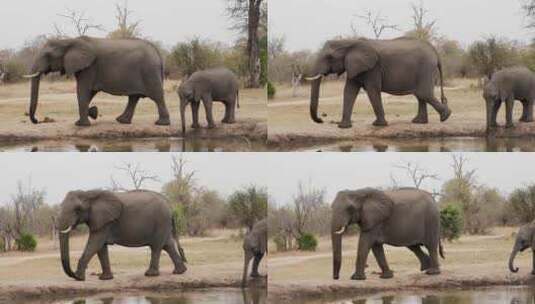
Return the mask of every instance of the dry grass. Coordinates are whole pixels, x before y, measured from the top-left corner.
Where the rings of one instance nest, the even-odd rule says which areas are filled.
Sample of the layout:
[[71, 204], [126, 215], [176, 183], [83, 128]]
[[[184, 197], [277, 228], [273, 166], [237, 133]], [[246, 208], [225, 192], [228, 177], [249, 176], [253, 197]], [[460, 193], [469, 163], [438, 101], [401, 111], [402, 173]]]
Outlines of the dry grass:
[[[101, 117], [92, 122], [92, 126], [88, 128], [75, 127], [74, 123], [78, 118], [78, 109], [76, 95], [76, 83], [72, 81], [60, 81], [54, 82], [42, 81], [37, 116], [40, 121], [47, 117], [56, 121], [51, 123], [32, 125], [25, 113], [28, 112], [30, 88], [30, 83], [19, 83], [0, 86], [0, 135], [14, 139], [35, 138], [55, 139], [70, 136], [89, 137], [87, 136], [103, 137], [115, 135], [136, 137], [147, 136], [168, 136], [177, 135], [180, 121], [179, 114], [179, 101], [176, 92], [177, 81], [166, 81], [165, 88], [166, 103], [171, 116], [172, 125], [168, 127], [159, 127], [152, 124], [157, 118], [157, 110], [155, 104], [149, 99], [142, 99], [137, 106], [132, 125], [122, 125], [114, 121], [115, 117], [119, 116], [126, 106], [127, 97], [99, 93], [91, 103], [98, 106]], [[265, 135], [267, 113], [265, 89], [242, 89], [240, 93], [240, 108], [236, 111], [237, 124], [231, 125], [222, 125], [220, 121], [224, 113], [224, 105], [218, 102], [214, 103], [214, 117], [219, 130], [228, 130], [226, 135], [247, 135], [251, 133], [250, 124], [255, 124], [264, 129]], [[201, 107], [200, 119], [201, 125], [206, 126], [205, 116], [203, 107]], [[187, 127], [191, 124], [191, 112], [188, 108], [187, 119]], [[244, 125], [240, 131], [240, 125]]]
[[[269, 139], [274, 142], [282, 142], [286, 140], [337, 139], [356, 139], [366, 137], [381, 137], [385, 138], [402, 137], [457, 136], [483, 136], [485, 132], [485, 106], [481, 91], [475, 80], [455, 79], [450, 81], [445, 89], [452, 115], [446, 123], [440, 123], [438, 114], [428, 105], [429, 124], [423, 125], [412, 124], [411, 121], [417, 113], [417, 102], [414, 96], [394, 96], [383, 93], [384, 108], [389, 126], [385, 128], [377, 128], [370, 125], [376, 119], [372, 108], [364, 91], [359, 95], [352, 114], [353, 128], [343, 130], [338, 128], [334, 122], [341, 120], [342, 104], [343, 81], [334, 81], [324, 82], [321, 87], [319, 113], [328, 115], [324, 118], [325, 124], [316, 124], [309, 118], [309, 102], [310, 86], [306, 85], [300, 88], [297, 97], [291, 97], [292, 89], [287, 86], [278, 86], [276, 97], [268, 102], [269, 118]], [[529, 132], [534, 134], [535, 124], [517, 124], [516, 130], [507, 132], [517, 135]], [[515, 121], [521, 116], [521, 106], [518, 102], [515, 106]], [[504, 124], [504, 108], [499, 113], [498, 123]], [[440, 96], [439, 88], [436, 87], [436, 96]]]

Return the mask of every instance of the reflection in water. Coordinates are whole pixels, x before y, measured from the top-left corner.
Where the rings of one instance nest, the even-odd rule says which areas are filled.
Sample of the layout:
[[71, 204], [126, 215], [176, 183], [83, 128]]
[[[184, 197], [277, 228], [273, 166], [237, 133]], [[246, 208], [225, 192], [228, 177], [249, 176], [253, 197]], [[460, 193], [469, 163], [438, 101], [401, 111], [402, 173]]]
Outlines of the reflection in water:
[[265, 304], [267, 297], [267, 289], [263, 288], [250, 288], [241, 290], [196, 291], [186, 292], [178, 294], [168, 295], [162, 294], [138, 296], [94, 297], [90, 298], [56, 302], [53, 304], [142, 304], [229, 304]]
[[31, 143], [15, 143], [0, 145], [0, 151], [17, 152], [123, 152], [216, 152], [239, 151], [267, 151], [267, 145], [263, 140], [256, 141], [252, 141], [244, 137], [238, 138], [212, 139], [190, 139], [184, 140], [180, 138], [160, 138], [130, 139], [126, 140], [120, 139], [109, 139], [105, 140], [93, 139], [77, 139], [40, 141]]
[[348, 303], [357, 304], [476, 304], [480, 303], [495, 304], [500, 304], [504, 303], [511, 304], [535, 304], [535, 291], [529, 288], [501, 288], [499, 289], [487, 289], [468, 291], [458, 291], [442, 292], [434, 294], [424, 295], [402, 295], [374, 296], [367, 298], [354, 299], [331, 302], [329, 303], [336, 304]]
[[383, 152], [455, 152], [459, 151], [472, 152], [535, 152], [535, 137], [523, 138], [498, 138], [494, 137], [480, 138], [470, 138], [464, 137], [462, 138], [417, 139], [397, 139], [393, 140], [387, 139], [370, 139], [347, 142], [343, 142], [322, 146], [304, 147], [303, 150], [318, 151], [364, 152], [366, 151]]

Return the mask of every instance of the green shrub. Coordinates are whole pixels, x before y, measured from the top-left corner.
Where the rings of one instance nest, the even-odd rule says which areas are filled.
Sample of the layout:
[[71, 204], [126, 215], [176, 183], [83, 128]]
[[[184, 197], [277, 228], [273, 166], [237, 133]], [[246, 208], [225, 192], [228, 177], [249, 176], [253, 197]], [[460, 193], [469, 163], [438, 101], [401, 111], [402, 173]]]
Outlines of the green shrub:
[[284, 236], [280, 234], [277, 234], [273, 239], [274, 242], [276, 247], [277, 252], [283, 252], [288, 250], [287, 246], [287, 242]]
[[26, 233], [22, 233], [24, 234], [21, 234], [20, 238], [15, 241], [17, 246], [18, 250], [23, 251], [34, 251], [37, 246], [37, 242], [35, 238], [32, 234]]
[[460, 237], [463, 226], [463, 218], [461, 210], [458, 206], [450, 204], [444, 208], [440, 211], [441, 233], [441, 238], [451, 241]]
[[304, 233], [297, 239], [298, 245], [298, 249], [302, 251], [315, 251], [318, 243], [316, 238], [313, 234], [309, 233]]
[[268, 99], [273, 99], [276, 93], [276, 89], [274, 85], [269, 81], [267, 83], [267, 89]]
[[184, 205], [178, 204], [173, 209], [173, 217], [175, 221], [176, 229], [178, 234], [181, 235], [185, 234], [187, 230], [186, 218], [184, 209]]
[[3, 252], [5, 249], [5, 243], [3, 238], [0, 238], [0, 252]]
[[22, 80], [22, 75], [26, 74], [26, 68], [24, 64], [24, 63], [19, 60], [15, 59], [9, 59], [4, 65], [6, 75], [5, 82], [13, 83]]

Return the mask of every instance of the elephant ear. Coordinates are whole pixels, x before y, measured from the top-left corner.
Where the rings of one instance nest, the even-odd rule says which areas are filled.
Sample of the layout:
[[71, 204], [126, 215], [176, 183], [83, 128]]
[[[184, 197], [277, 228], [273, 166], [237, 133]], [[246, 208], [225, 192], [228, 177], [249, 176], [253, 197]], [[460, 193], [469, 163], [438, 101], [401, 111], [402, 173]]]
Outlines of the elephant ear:
[[90, 45], [87, 42], [80, 39], [75, 39], [71, 46], [67, 50], [64, 57], [64, 69], [67, 74], [73, 74], [86, 68], [90, 66], [95, 60], [96, 56]]
[[116, 195], [109, 191], [97, 190], [92, 190], [90, 191], [86, 191], [83, 195], [85, 199], [89, 204], [90, 208], [88, 225], [91, 231], [99, 230], [107, 224], [116, 220], [119, 218], [122, 212], [123, 204]]
[[368, 231], [374, 228], [379, 224], [389, 218], [392, 212], [393, 206], [393, 202], [391, 198], [387, 196], [384, 192], [376, 189], [367, 188], [361, 191], [363, 191], [361, 215], [360, 226], [362, 231]]
[[349, 49], [345, 58], [345, 69], [347, 74], [347, 78], [351, 79], [355, 77], [364, 72], [368, 71], [372, 69], [378, 64], [379, 58], [377, 51], [371, 46], [364, 42], [359, 42]]

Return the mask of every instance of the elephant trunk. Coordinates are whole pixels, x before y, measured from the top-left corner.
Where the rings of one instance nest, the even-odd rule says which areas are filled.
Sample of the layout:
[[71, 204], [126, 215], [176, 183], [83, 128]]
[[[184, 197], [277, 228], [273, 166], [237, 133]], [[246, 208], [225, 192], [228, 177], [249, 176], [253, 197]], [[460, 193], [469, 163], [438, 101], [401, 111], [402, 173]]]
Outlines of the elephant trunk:
[[338, 280], [341, 267], [342, 251], [342, 235], [337, 233], [333, 232], [331, 238], [332, 242], [333, 264], [333, 279]]
[[180, 102], [180, 111], [181, 121], [182, 135], [184, 138], [186, 130], [185, 111], [187, 105], [187, 101], [183, 99], [181, 99]]
[[514, 265], [514, 260], [519, 250], [518, 249], [516, 245], [515, 246], [512, 251], [509, 260], [509, 270], [514, 273], [518, 272], [519, 268], [515, 268]]
[[321, 81], [321, 77], [317, 77], [317, 78], [313, 80], [311, 87], [310, 108], [310, 114], [313, 121], [317, 123], [323, 123], [322, 119], [318, 117], [318, 112], [319, 96]]
[[35, 116], [36, 111], [37, 107], [39, 91], [40, 79], [40, 74], [37, 74], [37, 75], [31, 78], [31, 95], [30, 102], [29, 115], [30, 119], [33, 124], [37, 124], [39, 122], [38, 121]]
[[75, 274], [72, 270], [70, 264], [69, 243], [69, 233], [61, 233], [60, 231], [60, 238], [59, 236], [60, 244], [60, 250], [62, 265], [64, 272], [70, 277], [76, 279], [76, 275]]

